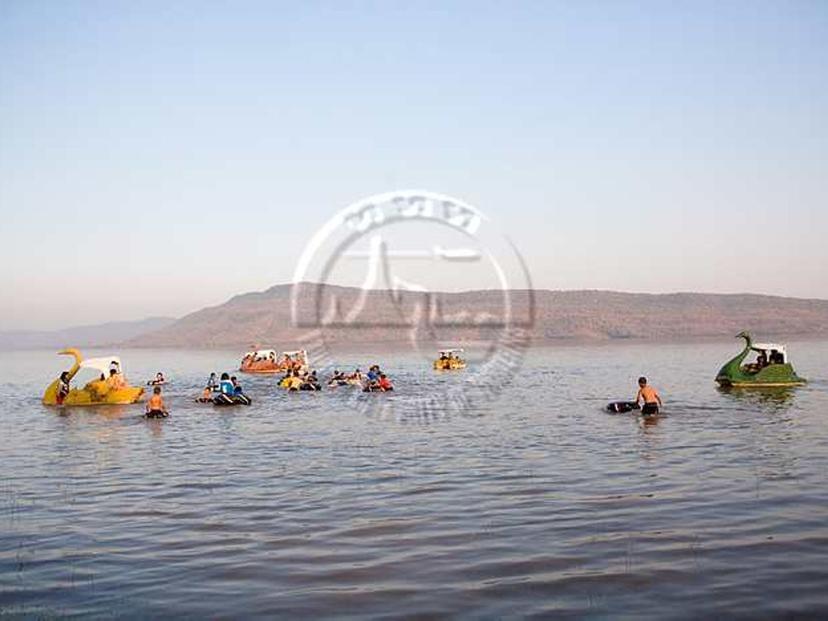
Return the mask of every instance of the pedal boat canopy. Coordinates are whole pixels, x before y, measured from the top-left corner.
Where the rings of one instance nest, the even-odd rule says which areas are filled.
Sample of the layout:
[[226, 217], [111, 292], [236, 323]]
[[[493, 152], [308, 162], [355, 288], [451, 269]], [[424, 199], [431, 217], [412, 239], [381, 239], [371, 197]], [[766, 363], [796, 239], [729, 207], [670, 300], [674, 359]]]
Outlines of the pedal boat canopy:
[[112, 365], [116, 366], [119, 373], [124, 374], [123, 368], [120, 357], [116, 356], [106, 356], [104, 357], [100, 357], [84, 359], [80, 364], [80, 368], [94, 370], [104, 374], [105, 376], [109, 376], [109, 370]]

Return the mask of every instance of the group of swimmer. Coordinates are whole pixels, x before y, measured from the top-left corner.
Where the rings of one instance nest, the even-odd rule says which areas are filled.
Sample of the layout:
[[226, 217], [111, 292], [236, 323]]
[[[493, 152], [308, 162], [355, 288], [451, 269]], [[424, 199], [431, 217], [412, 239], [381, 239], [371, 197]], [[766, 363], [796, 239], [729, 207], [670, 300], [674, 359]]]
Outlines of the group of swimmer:
[[358, 367], [353, 373], [348, 374], [335, 370], [328, 382], [328, 387], [333, 387], [347, 385], [356, 385], [361, 386], [364, 392], [384, 392], [393, 391], [394, 388], [392, 383], [385, 373], [375, 364], [370, 367], [367, 373], [364, 376]]
[[[347, 374], [335, 369], [326, 386], [332, 388], [339, 386], [360, 386], [364, 392], [387, 392], [393, 390], [393, 385], [387, 375], [381, 371], [380, 366], [375, 364], [370, 367], [367, 373], [363, 375], [360, 369], [356, 368], [353, 373]], [[279, 386], [289, 391], [318, 391], [323, 389], [315, 370], [305, 371], [289, 368], [279, 382]]]
[[211, 373], [207, 383], [201, 394], [196, 400], [197, 402], [208, 403], [210, 402], [216, 405], [249, 405], [253, 402], [244, 392], [240, 382], [235, 375], [231, 376], [227, 373], [222, 373], [219, 380], [215, 372]]
[[284, 376], [279, 381], [278, 386], [289, 391], [320, 391], [321, 387], [315, 370], [303, 372], [299, 366], [287, 369]]
[[[210, 376], [200, 396], [194, 399], [198, 402], [219, 405], [249, 405], [253, 402], [245, 393], [238, 378], [222, 372], [220, 379], [214, 371]], [[392, 391], [394, 387], [387, 375], [375, 364], [370, 367], [368, 372], [363, 375], [359, 368], [349, 375], [336, 370], [328, 381], [326, 386], [333, 387], [344, 385], [353, 385], [361, 387], [364, 392], [383, 392]], [[322, 386], [316, 370], [304, 370], [299, 364], [287, 369], [284, 376], [279, 379], [278, 386], [288, 391], [321, 391]], [[155, 385], [153, 392], [160, 395], [160, 385]], [[164, 378], [160, 372], [157, 377]], [[154, 413], [153, 417], [160, 415]], [[148, 416], [150, 411], [148, 404]]]
[[153, 393], [148, 400], [145, 411], [146, 418], [165, 418], [169, 416], [169, 412], [161, 394], [161, 386], [166, 384], [166, 380], [163, 373], [159, 371], [153, 379], [147, 382], [147, 386], [153, 386]]
[[[200, 396], [196, 398], [197, 402], [219, 405], [249, 405], [253, 402], [245, 393], [237, 377], [223, 372], [219, 379], [214, 371], [210, 376]], [[374, 363], [364, 375], [358, 367], [351, 374], [335, 370], [327, 382], [327, 387], [347, 386], [358, 386], [365, 392], [386, 392], [394, 390], [393, 384], [379, 366]], [[663, 403], [658, 391], [643, 376], [638, 379], [638, 390], [634, 402], [612, 402], [607, 408], [617, 412], [640, 408], [643, 416], [657, 415]], [[289, 366], [277, 386], [288, 391], [319, 391], [323, 389], [316, 370], [307, 370], [298, 362]], [[118, 362], [114, 359], [109, 365], [109, 378], [102, 372], [99, 378], [88, 382], [83, 389], [102, 398], [109, 392], [129, 386]], [[147, 402], [145, 415], [149, 418], [165, 418], [170, 415], [163, 398], [161, 386], [167, 383], [162, 371], [146, 384], [153, 387], [152, 394]], [[56, 400], [60, 406], [71, 390], [69, 372], [64, 370], [60, 375]], [[755, 366], [760, 367], [775, 363], [776, 360], [761, 359], [761, 355]]]
[[[253, 402], [245, 393], [238, 378], [225, 372], [219, 377], [214, 371], [210, 376], [201, 394], [195, 400], [202, 403], [211, 403], [218, 406], [249, 405]], [[326, 384], [331, 387], [346, 385], [360, 386], [364, 392], [385, 392], [393, 390], [393, 385], [385, 373], [375, 363], [364, 376], [358, 367], [353, 373], [345, 374], [336, 369]], [[278, 383], [279, 387], [289, 391], [321, 391], [322, 386], [316, 370], [307, 370], [298, 363], [294, 365], [290, 365]], [[117, 361], [112, 361], [109, 370], [109, 378], [102, 372], [99, 378], [91, 381], [84, 386], [84, 390], [96, 395], [101, 399], [109, 392], [129, 386]], [[169, 416], [169, 411], [162, 396], [162, 386], [168, 382], [162, 371], [158, 371], [154, 378], [145, 383], [152, 388], [152, 393], [146, 404], [145, 414], [146, 418], [165, 418]], [[69, 372], [65, 371], [60, 374], [56, 401], [61, 406], [71, 390]]]

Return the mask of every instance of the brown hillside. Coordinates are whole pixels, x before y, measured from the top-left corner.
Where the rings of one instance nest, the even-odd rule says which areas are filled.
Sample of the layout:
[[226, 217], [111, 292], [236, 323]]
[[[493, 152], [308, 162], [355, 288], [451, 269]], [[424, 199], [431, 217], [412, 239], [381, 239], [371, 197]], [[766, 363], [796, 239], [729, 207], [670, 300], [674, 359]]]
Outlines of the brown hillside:
[[[599, 291], [513, 291], [508, 293], [512, 317], [528, 327], [534, 340], [573, 339], [603, 340], [627, 338], [671, 339], [693, 337], [731, 336], [746, 328], [761, 337], [791, 336], [828, 337], [828, 301], [745, 294], [728, 295], [689, 293], [652, 295]], [[301, 314], [310, 324], [320, 315], [339, 317], [339, 325], [324, 329], [328, 340], [346, 342], [394, 342], [407, 340], [412, 324], [432, 335], [436, 342], [459, 342], [485, 339], [504, 319], [504, 291], [476, 291], [432, 294], [406, 293], [394, 304], [390, 291], [363, 292], [356, 288], [304, 285], [299, 295]], [[239, 295], [218, 306], [199, 310], [169, 325], [131, 340], [130, 345], [174, 347], [245, 347], [252, 344], [288, 346], [302, 342], [311, 328], [291, 325], [291, 285], [279, 285], [262, 292]], [[355, 312], [362, 294], [364, 298], [361, 312]]]

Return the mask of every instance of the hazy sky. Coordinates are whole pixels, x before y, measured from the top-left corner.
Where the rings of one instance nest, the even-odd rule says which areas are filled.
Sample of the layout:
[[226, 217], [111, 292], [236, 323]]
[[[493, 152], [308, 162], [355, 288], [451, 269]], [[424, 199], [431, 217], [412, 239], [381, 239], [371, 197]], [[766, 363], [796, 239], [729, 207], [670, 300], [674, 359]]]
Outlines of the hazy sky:
[[[537, 287], [669, 291], [755, 292], [828, 298], [828, 2], [541, 2], [507, 3], [43, 2], [6, 0], [0, 4], [0, 210], [2, 214], [0, 329], [53, 327], [158, 314], [182, 314], [241, 292], [289, 281], [306, 240], [338, 209], [367, 195], [400, 188], [422, 188], [462, 198], [485, 211], [522, 251]], [[471, 278], [444, 287], [474, 288]]]

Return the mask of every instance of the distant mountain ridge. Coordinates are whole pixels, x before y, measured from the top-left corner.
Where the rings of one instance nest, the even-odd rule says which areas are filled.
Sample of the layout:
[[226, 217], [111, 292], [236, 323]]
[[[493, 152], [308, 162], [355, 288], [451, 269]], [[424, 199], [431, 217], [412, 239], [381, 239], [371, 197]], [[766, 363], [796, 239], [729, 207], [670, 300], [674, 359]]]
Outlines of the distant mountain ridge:
[[175, 318], [167, 317], [153, 317], [134, 321], [109, 322], [101, 324], [70, 327], [65, 329], [46, 331], [24, 330], [0, 332], [0, 350], [77, 347], [105, 346], [118, 344], [135, 338], [142, 334], [162, 329], [175, 322]]
[[[524, 323], [534, 342], [570, 339], [605, 341], [615, 339], [665, 339], [731, 336], [746, 328], [760, 337], [803, 336], [828, 338], [828, 300], [790, 298], [752, 294], [716, 294], [694, 293], [648, 294], [591, 290], [571, 291], [509, 291], [511, 315]], [[418, 316], [433, 343], [460, 343], [486, 340], [504, 313], [504, 291], [492, 290], [429, 294], [406, 292], [395, 300], [395, 292], [303, 283], [299, 291], [299, 307], [308, 319], [330, 311], [343, 317], [364, 306], [354, 325], [325, 327], [326, 339], [339, 342], [398, 342], [406, 340], [410, 331], [401, 319]], [[311, 328], [293, 326], [291, 314], [292, 285], [278, 285], [264, 291], [240, 294], [220, 305], [199, 310], [156, 330], [144, 333], [128, 341], [132, 346], [183, 347], [247, 347], [253, 344], [288, 347], [302, 344]], [[428, 314], [449, 320], [428, 323]]]

